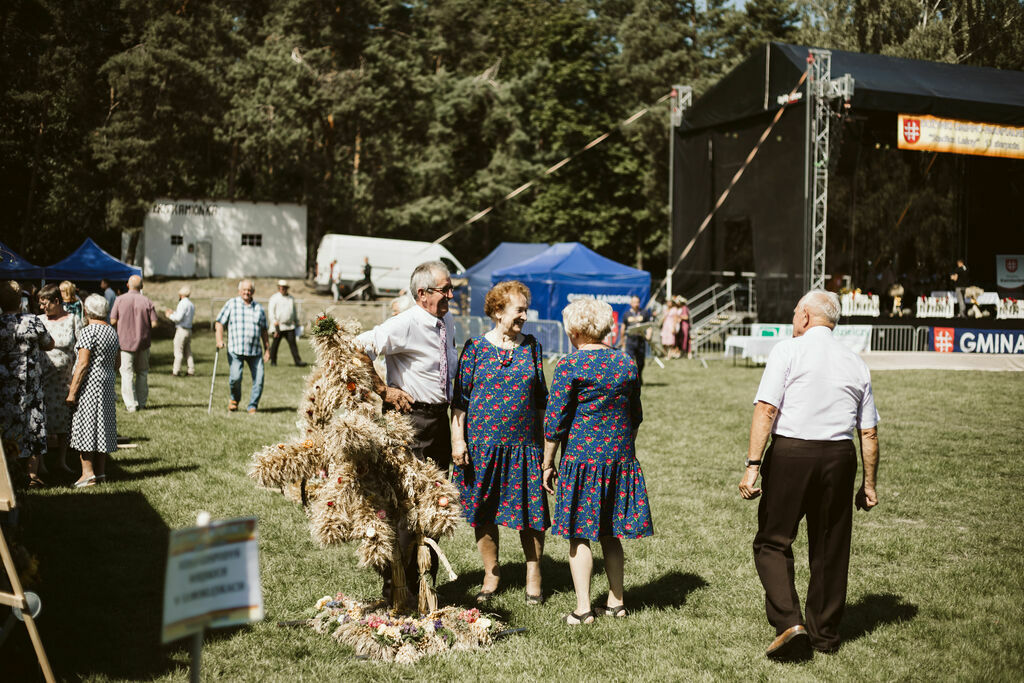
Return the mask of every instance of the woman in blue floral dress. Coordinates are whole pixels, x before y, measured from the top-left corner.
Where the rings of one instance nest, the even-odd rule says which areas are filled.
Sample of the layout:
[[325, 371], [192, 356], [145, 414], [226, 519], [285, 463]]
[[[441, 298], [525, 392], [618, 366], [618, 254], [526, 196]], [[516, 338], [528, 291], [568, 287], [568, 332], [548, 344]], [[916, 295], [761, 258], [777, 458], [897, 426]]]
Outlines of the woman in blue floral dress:
[[495, 329], [467, 341], [460, 356], [452, 407], [452, 453], [455, 464], [453, 479], [459, 487], [466, 518], [473, 527], [485, 572], [481, 591], [476, 596], [477, 602], [485, 604], [494, 593], [500, 581], [498, 525], [518, 530], [526, 561], [526, 602], [531, 605], [542, 604], [540, 561], [543, 550], [544, 531], [551, 525], [546, 496], [542, 487], [540, 430], [546, 398], [540, 343], [521, 332], [529, 303], [529, 291], [522, 283], [511, 281], [497, 284], [485, 297], [485, 313], [495, 321]]
[[[634, 441], [642, 416], [639, 379], [635, 361], [622, 350], [612, 349], [600, 342], [609, 332], [614, 322], [610, 305], [590, 298], [571, 302], [562, 313], [566, 331], [577, 350], [564, 358], [555, 366], [545, 420], [543, 478], [545, 490], [556, 494], [553, 533], [570, 539], [570, 567], [577, 599], [576, 610], [564, 618], [568, 625], [591, 623], [596, 615], [589, 600], [593, 564], [590, 542], [600, 540], [609, 584], [608, 602], [602, 611], [613, 617], [627, 617], [623, 594], [624, 576], [624, 557], [620, 538], [642, 538], [654, 534], [643, 474], [635, 456]], [[564, 444], [558, 470], [553, 465], [558, 444]]]

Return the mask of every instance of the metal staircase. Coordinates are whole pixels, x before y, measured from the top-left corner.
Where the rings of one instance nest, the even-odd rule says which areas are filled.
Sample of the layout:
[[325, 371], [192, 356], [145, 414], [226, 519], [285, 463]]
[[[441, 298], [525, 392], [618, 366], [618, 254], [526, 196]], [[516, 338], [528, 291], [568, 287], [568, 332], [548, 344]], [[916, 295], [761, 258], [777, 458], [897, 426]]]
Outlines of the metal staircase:
[[[700, 356], [712, 347], [723, 346], [726, 335], [744, 323], [744, 318], [750, 315], [751, 310], [741, 310], [737, 303], [737, 293], [741, 287], [737, 282], [727, 286], [716, 284], [702, 291], [689, 300], [691, 326], [690, 330], [691, 348], [695, 355]], [[749, 302], [753, 301], [753, 290], [749, 295]]]

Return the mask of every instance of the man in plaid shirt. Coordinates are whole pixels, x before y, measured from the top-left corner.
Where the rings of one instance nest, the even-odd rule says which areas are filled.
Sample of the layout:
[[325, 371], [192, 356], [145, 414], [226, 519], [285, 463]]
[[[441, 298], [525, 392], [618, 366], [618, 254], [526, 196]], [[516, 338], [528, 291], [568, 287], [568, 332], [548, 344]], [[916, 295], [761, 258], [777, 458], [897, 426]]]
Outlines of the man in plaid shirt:
[[267, 319], [263, 308], [253, 301], [254, 286], [251, 280], [241, 280], [238, 286], [239, 296], [227, 301], [218, 315], [215, 324], [216, 344], [218, 349], [225, 347], [223, 336], [226, 324], [228, 332], [229, 384], [230, 399], [228, 408], [230, 412], [237, 410], [241, 394], [242, 368], [243, 362], [248, 365], [252, 379], [252, 388], [247, 413], [255, 413], [262, 393], [264, 374], [264, 361], [270, 357]]

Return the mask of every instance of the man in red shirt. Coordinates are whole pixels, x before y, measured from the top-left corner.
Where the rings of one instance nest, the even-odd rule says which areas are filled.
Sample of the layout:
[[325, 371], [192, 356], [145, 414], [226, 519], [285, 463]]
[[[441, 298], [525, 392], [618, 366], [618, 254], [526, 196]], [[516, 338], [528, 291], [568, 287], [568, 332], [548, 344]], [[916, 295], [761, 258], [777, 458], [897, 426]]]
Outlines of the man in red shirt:
[[121, 353], [120, 368], [122, 397], [128, 412], [134, 412], [145, 407], [148, 396], [148, 378], [151, 331], [157, 324], [157, 317], [153, 303], [142, 292], [142, 277], [133, 274], [128, 281], [128, 292], [118, 297], [115, 302], [110, 314], [110, 321], [117, 331]]

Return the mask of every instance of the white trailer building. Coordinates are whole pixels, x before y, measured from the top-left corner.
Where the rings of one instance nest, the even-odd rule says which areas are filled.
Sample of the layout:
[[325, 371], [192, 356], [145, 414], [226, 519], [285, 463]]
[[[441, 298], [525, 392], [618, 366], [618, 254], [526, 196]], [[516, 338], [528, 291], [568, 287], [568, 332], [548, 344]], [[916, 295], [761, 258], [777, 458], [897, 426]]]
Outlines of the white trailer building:
[[273, 277], [304, 278], [306, 274], [307, 250], [307, 210], [305, 206], [289, 204], [171, 199], [163, 199], [155, 201], [145, 218], [142, 236], [136, 250], [136, 262], [141, 263], [144, 276], [198, 277]]

